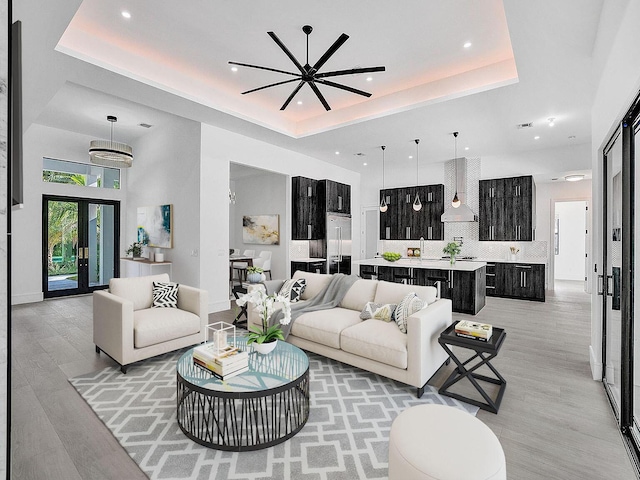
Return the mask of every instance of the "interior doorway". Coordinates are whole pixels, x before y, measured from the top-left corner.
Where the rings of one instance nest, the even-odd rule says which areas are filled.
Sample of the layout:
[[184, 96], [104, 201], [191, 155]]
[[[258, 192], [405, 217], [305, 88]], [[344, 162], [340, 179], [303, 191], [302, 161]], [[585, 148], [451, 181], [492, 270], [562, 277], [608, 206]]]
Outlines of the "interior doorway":
[[379, 226], [379, 205], [374, 205], [376, 206], [361, 207], [361, 259], [368, 259], [373, 258], [378, 254]]
[[553, 239], [554, 261], [554, 281], [568, 281], [584, 283], [584, 291], [589, 292], [588, 278], [589, 252], [589, 237], [588, 202], [584, 200], [568, 200], [566, 201], [556, 201], [554, 211]]

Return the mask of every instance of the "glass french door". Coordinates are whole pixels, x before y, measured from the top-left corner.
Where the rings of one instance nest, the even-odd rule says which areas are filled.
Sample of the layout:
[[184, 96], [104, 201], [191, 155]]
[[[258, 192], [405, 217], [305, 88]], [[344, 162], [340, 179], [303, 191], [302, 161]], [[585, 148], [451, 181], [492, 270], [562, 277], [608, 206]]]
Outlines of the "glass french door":
[[110, 279], [119, 275], [118, 253], [119, 249], [119, 202], [111, 201], [52, 196], [43, 196], [43, 290], [45, 298], [87, 293], [97, 289], [107, 288]]
[[636, 329], [635, 312], [640, 312], [640, 254], [636, 253], [635, 238], [640, 229], [640, 215], [636, 216], [636, 212], [640, 212], [640, 190], [636, 193], [636, 185], [640, 185], [640, 164], [636, 163], [636, 152], [640, 147], [640, 93], [603, 151], [603, 263], [605, 270], [599, 277], [598, 293], [603, 296], [601, 316], [602, 320], [603, 383], [618, 422], [619, 427], [638, 472], [640, 467], [640, 319]]

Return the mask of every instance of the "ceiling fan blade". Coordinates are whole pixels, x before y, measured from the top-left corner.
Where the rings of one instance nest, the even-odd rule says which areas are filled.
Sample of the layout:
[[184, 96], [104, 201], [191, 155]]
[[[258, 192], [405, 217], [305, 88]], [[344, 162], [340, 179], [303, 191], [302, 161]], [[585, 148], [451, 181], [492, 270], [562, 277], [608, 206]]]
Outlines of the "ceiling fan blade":
[[267, 32], [268, 34], [274, 41], [283, 51], [295, 65], [301, 73], [306, 74], [306, 73], [303, 67], [288, 49], [281, 41], [274, 32]]
[[289, 75], [298, 76], [301, 74], [281, 70], [268, 67], [259, 66], [255, 65], [230, 61], [227, 63], [234, 65], [265, 70], [280, 73], [286, 74]]
[[285, 110], [288, 105], [292, 100], [305, 83], [304, 81], [300, 81], [300, 82], [297, 87], [296, 87], [280, 109], [281, 110]]
[[328, 72], [323, 73], [314, 75], [317, 78], [322, 78], [334, 76], [338, 76], [356, 74], [376, 72], [386, 71], [384, 66], [379, 66], [377, 67], [370, 67], [358, 68]]
[[299, 76], [298, 78], [296, 78], [271, 84], [263, 86], [243, 92], [241, 93], [244, 94], [252, 93], [254, 92], [268, 88], [284, 84], [294, 82], [299, 80]]
[[350, 37], [343, 33], [334, 43], [322, 56], [316, 63], [313, 67], [313, 71], [317, 72], [329, 59], [346, 41]]
[[327, 111], [332, 110], [324, 97], [314, 82], [308, 82], [309, 85], [316, 95]]
[[344, 90], [367, 97], [371, 97], [372, 94], [364, 91], [340, 84], [331, 81], [320, 79], [316, 79], [317, 82], [325, 85]]

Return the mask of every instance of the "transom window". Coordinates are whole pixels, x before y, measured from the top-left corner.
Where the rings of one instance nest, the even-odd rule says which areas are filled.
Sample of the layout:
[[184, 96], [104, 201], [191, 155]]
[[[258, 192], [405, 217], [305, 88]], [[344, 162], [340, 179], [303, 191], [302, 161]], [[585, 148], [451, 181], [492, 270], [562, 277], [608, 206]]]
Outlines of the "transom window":
[[43, 157], [42, 181], [47, 182], [69, 184], [73, 184], [81, 186], [99, 188], [120, 189], [120, 170], [116, 168], [112, 168], [85, 163], [81, 163], [63, 160], [54, 159]]

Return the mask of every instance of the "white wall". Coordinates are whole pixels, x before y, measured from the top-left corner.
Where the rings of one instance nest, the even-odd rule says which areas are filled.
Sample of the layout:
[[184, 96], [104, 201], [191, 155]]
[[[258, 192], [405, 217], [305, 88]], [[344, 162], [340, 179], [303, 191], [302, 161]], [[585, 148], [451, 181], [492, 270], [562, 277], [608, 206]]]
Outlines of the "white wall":
[[[134, 151], [135, 158], [133, 166], [129, 169], [126, 187], [128, 193], [126, 213], [122, 223], [125, 242], [121, 245], [123, 254], [128, 245], [137, 240], [137, 207], [167, 204], [173, 204], [173, 249], [162, 249], [166, 260], [172, 262], [172, 281], [198, 287], [200, 282], [200, 262], [198, 257], [201, 249], [200, 241], [200, 123], [178, 117], [174, 117], [171, 121], [166, 123], [161, 127], [155, 127], [139, 140]], [[226, 210], [228, 206], [227, 188], [224, 189], [226, 203], [222, 205]], [[195, 250], [196, 256], [192, 255]]]
[[[48, 157], [57, 159], [88, 163], [88, 147], [92, 137], [36, 124], [32, 124], [25, 133], [23, 138], [24, 152], [24, 208], [12, 211], [12, 304], [36, 302], [43, 300], [42, 279], [42, 198], [43, 194], [88, 198], [116, 200], [121, 201], [121, 215], [125, 212], [126, 189], [119, 190], [83, 187], [75, 185], [48, 183], [42, 181], [42, 157]], [[123, 171], [120, 184], [125, 186], [127, 173]]]
[[[229, 219], [228, 197], [229, 179], [229, 163], [233, 162], [290, 176], [304, 176], [317, 179], [330, 179], [351, 185], [352, 201], [352, 231], [357, 232], [360, 228], [360, 174], [310, 157], [216, 127], [202, 124], [201, 193], [200, 202], [201, 207], [200, 224], [201, 252], [200, 287], [209, 290], [210, 311], [229, 309], [228, 279]], [[287, 246], [291, 238], [291, 221], [281, 222], [281, 242]], [[286, 201], [286, 211], [291, 212], [291, 187], [289, 179], [284, 193]], [[353, 252], [359, 252], [360, 237], [353, 236]], [[289, 270], [288, 251], [285, 251], [287, 267]], [[213, 208], [217, 205], [224, 205], [224, 208]]]
[[[235, 181], [236, 201], [231, 218], [232, 233], [229, 238], [234, 238], [234, 243], [229, 246], [239, 249], [242, 253], [245, 249], [255, 250], [255, 257], [259, 255], [260, 251], [268, 251], [272, 252], [271, 274], [273, 279], [287, 277], [288, 249], [288, 242], [284, 241], [282, 237], [283, 227], [290, 224], [290, 216], [287, 211], [287, 200], [285, 194], [289, 180], [288, 176], [274, 173], [262, 172], [260, 175], [239, 178]], [[280, 245], [265, 245], [247, 244], [243, 242], [243, 215], [260, 215], [262, 214], [278, 214], [281, 236]]]
[[586, 201], [573, 201], [571, 202], [555, 202], [555, 216], [558, 220], [559, 226], [559, 250], [556, 256], [552, 250], [549, 255], [554, 255], [554, 279], [565, 280], [584, 281], [585, 275], [585, 232], [586, 226], [585, 211]]
[[[617, 2], [604, 2], [598, 35], [594, 49], [594, 83], [597, 87], [592, 109], [592, 168], [594, 181], [592, 194], [593, 212], [593, 239], [602, 239], [602, 160], [602, 149], [640, 89], [640, 62], [635, 61], [640, 55], [640, 45], [637, 27], [640, 23], [640, 2], [628, 1], [623, 7]], [[590, 350], [590, 361], [594, 380], [602, 379], [602, 357], [601, 353], [602, 335], [602, 326], [600, 316], [602, 309], [602, 300], [594, 287], [592, 295], [592, 334]], [[594, 241], [593, 257], [598, 266], [598, 272], [602, 272], [602, 245], [600, 241]], [[594, 283], [597, 273], [592, 273]]]

